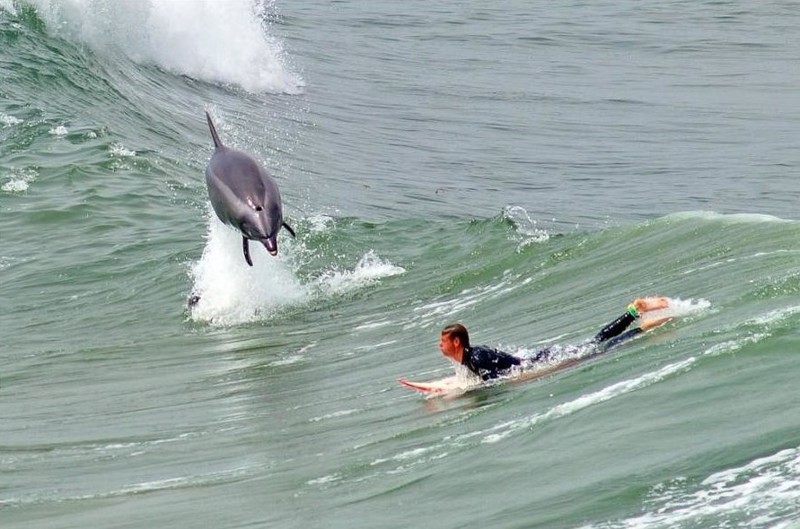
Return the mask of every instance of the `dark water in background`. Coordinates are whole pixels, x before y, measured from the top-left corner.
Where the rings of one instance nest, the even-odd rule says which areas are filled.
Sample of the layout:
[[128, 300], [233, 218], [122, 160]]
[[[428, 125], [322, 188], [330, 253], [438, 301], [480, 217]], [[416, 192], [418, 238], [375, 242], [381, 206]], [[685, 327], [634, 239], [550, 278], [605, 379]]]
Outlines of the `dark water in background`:
[[[799, 156], [795, 144], [800, 121], [798, 11], [794, 2], [704, 2], [553, 4], [306, 2], [54, 2], [13, 3], [0, 1], [0, 419], [0, 526], [5, 527], [557, 527], [795, 527], [800, 509], [800, 419], [796, 354], [800, 347]], [[454, 319], [470, 325], [474, 340], [525, 354], [548, 342], [580, 342], [617, 314], [632, 297], [653, 292], [672, 296], [682, 318], [610, 355], [537, 382], [492, 386], [453, 400], [425, 399], [395, 384], [396, 377], [437, 378], [453, 372], [436, 350], [439, 328]], [[212, 150], [202, 112], [213, 113], [224, 141], [255, 154], [277, 177], [297, 240], [282, 236], [278, 259], [253, 246], [254, 269], [244, 265], [238, 237], [211, 216], [202, 172]], [[192, 291], [204, 296], [191, 313], [184, 304]]]

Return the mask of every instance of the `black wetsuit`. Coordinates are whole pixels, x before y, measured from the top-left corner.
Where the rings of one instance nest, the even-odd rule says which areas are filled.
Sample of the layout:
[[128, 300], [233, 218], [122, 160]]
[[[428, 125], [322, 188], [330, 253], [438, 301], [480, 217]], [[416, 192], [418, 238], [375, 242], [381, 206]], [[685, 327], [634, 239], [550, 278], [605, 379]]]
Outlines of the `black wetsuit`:
[[[468, 368], [471, 372], [485, 380], [493, 379], [506, 374], [515, 366], [519, 366], [523, 363], [523, 359], [502, 351], [484, 346], [478, 346], [465, 349], [462, 359], [462, 365]], [[643, 332], [639, 327], [623, 332], [636, 318], [627, 312], [606, 326], [590, 340], [577, 347], [582, 350], [588, 347], [596, 348], [594, 354], [599, 354], [618, 344]], [[535, 363], [550, 360], [554, 352], [552, 348], [545, 348], [536, 352], [533, 357], [524, 359], [525, 363]]]
[[484, 380], [494, 379], [508, 372], [512, 367], [520, 365], [522, 361], [521, 359], [508, 353], [484, 346], [477, 346], [465, 349], [462, 358], [462, 364], [467, 367], [470, 371], [479, 376]]

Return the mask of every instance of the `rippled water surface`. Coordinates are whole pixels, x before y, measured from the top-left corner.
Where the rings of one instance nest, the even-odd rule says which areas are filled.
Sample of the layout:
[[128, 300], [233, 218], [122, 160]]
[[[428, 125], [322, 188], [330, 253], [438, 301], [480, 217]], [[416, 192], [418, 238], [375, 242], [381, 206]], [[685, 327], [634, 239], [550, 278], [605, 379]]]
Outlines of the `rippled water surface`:
[[[800, 308], [799, 62], [798, 11], [792, 2], [646, 2], [631, 6], [614, 3], [362, 2], [0, 0], [0, 442], [0, 524], [3, 528], [314, 527], [797, 528], [800, 499], [800, 400], [797, 393]], [[664, 294], [672, 298], [675, 320], [617, 350], [540, 380], [476, 388], [456, 398], [426, 398], [396, 383], [399, 376], [425, 381], [454, 374], [437, 349], [439, 329], [453, 320], [467, 324], [475, 341], [525, 356], [543, 345], [580, 343], [617, 315], [634, 296]], [[250, 153], [276, 177], [296, 240], [281, 232], [278, 258], [251, 243], [252, 269], [243, 260], [240, 235], [215, 219], [203, 174], [213, 149], [203, 112], [212, 114], [225, 143]]]

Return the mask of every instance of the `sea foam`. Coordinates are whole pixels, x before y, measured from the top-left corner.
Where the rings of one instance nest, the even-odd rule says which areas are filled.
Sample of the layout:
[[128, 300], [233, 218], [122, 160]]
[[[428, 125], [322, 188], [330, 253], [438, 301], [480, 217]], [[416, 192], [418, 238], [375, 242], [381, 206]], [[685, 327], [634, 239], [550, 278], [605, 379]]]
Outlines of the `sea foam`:
[[231, 325], [263, 319], [282, 307], [304, 301], [309, 297], [309, 291], [295, 276], [284, 250], [273, 258], [259, 242], [249, 241], [253, 267], [248, 266], [243, 258], [241, 233], [223, 224], [212, 214], [209, 220], [208, 240], [200, 260], [191, 270], [194, 281], [193, 295], [199, 296], [199, 300], [191, 311], [193, 319], [221, 325]]
[[405, 273], [405, 269], [381, 258], [372, 250], [367, 251], [352, 269], [337, 267], [321, 271], [320, 275], [311, 281], [303, 282], [297, 277], [296, 270], [304, 244], [300, 238], [294, 240], [281, 231], [280, 252], [277, 256], [270, 256], [260, 242], [254, 241], [249, 242], [253, 266], [248, 266], [243, 258], [241, 233], [219, 221], [213, 212], [209, 212], [207, 241], [200, 260], [192, 266], [190, 273], [193, 280], [192, 296], [197, 296], [198, 300], [191, 308], [192, 320], [225, 326], [272, 319], [282, 308], [304, 304], [321, 297], [327, 298], [349, 294], [374, 285], [384, 278]]
[[141, 64], [152, 64], [171, 72], [210, 82], [235, 85], [252, 92], [299, 93], [304, 85], [303, 80], [288, 67], [282, 42], [272, 34], [265, 20], [274, 9], [269, 0], [227, 0], [223, 2], [212, 0], [30, 0], [51, 32], [87, 45], [98, 54], [120, 53]]

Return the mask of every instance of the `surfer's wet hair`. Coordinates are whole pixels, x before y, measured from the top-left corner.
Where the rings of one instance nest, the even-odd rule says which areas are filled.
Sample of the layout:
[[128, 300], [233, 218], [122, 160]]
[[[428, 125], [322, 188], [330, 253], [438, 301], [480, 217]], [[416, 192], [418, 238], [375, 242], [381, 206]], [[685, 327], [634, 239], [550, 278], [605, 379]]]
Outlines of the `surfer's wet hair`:
[[453, 323], [445, 326], [442, 330], [441, 334], [446, 335], [450, 338], [458, 338], [463, 346], [466, 348], [470, 347], [469, 335], [467, 329], [461, 324], [457, 323]]

